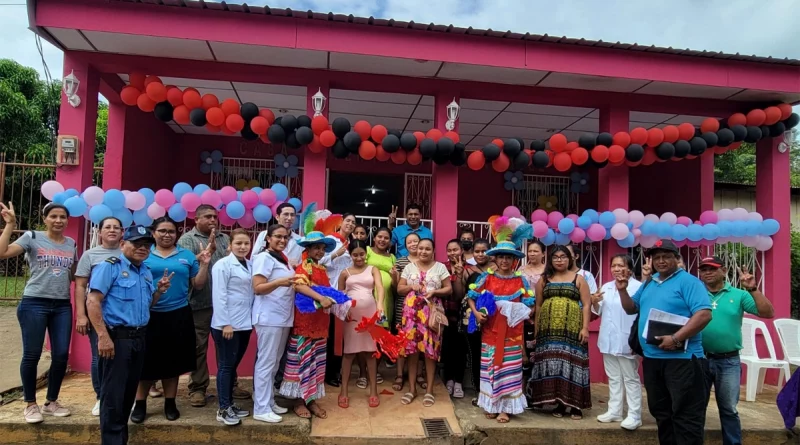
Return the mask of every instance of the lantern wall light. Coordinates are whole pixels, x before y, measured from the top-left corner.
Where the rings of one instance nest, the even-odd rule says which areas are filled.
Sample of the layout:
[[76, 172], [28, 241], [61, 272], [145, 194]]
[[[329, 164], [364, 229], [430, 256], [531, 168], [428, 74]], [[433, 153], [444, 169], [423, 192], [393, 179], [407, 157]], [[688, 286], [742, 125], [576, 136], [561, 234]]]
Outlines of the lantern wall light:
[[448, 131], [453, 131], [455, 128], [455, 121], [457, 120], [460, 107], [454, 98], [452, 102], [447, 106], [447, 118], [448, 118], [446, 122], [445, 127]]
[[62, 81], [62, 89], [64, 93], [67, 98], [68, 102], [73, 108], [77, 108], [81, 104], [81, 100], [78, 94], [80, 83], [79, 79], [75, 75], [73, 69], [70, 74], [64, 77]]
[[314, 117], [321, 116], [325, 106], [326, 99], [325, 95], [321, 91], [321, 87], [312, 97], [312, 104], [314, 111]]

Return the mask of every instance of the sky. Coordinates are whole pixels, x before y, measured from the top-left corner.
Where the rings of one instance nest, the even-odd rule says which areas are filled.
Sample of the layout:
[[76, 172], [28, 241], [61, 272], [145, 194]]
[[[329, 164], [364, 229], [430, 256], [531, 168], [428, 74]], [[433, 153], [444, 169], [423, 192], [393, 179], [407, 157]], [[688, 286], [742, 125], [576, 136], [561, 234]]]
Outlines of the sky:
[[[259, 0], [247, 0], [250, 6], [268, 3], [270, 7], [340, 13], [425, 23], [452, 24], [456, 26], [572, 37], [588, 39], [715, 51], [784, 58], [800, 59], [800, 28], [797, 24], [797, 0], [769, 0], [763, 3], [750, 0], [681, 0], [659, 1], [623, 0], [436, 0]], [[44, 73], [43, 64], [36, 47], [34, 35], [28, 28], [27, 10], [24, 0], [0, 0], [0, 58], [10, 58]], [[61, 51], [44, 41], [44, 58], [54, 78], [61, 78], [62, 60]]]

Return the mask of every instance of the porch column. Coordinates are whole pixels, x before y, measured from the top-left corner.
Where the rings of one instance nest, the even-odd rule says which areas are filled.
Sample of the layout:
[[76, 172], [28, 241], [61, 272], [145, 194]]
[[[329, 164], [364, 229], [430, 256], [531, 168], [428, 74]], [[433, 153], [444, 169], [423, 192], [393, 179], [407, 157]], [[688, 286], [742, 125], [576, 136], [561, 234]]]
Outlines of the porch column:
[[[628, 165], [614, 166], [608, 166], [598, 170], [598, 212], [620, 208], [630, 211], [629, 206], [629, 169]], [[629, 131], [629, 110], [624, 108], [606, 107], [600, 109], [599, 126], [600, 132], [610, 132], [613, 136], [617, 131]], [[614, 255], [621, 253], [626, 253], [626, 249], [622, 248], [614, 241], [606, 241], [601, 243], [602, 247], [602, 277], [597, 277], [599, 285], [612, 279], [608, 260]]]
[[120, 102], [113, 102], [109, 101], [106, 148], [103, 166], [103, 181], [102, 186], [105, 190], [112, 189], [122, 189], [122, 176], [123, 152], [125, 133], [126, 112], [128, 107]]
[[[432, 172], [432, 207], [433, 232], [436, 243], [435, 257], [439, 262], [447, 262], [446, 245], [449, 240], [456, 238], [458, 230], [457, 216], [458, 212], [458, 168], [450, 164], [440, 166], [433, 163]], [[445, 127], [447, 120], [447, 105], [455, 99], [457, 103], [460, 99], [458, 93], [452, 92], [438, 92], [434, 98], [434, 127], [443, 132], [448, 131]], [[458, 120], [456, 120], [454, 131], [458, 132]]]
[[[317, 202], [318, 208], [323, 209], [327, 208], [327, 177], [326, 173], [327, 159], [327, 149], [321, 153], [314, 153], [306, 146], [303, 153], [303, 165], [302, 202], [305, 207], [312, 202]], [[315, 112], [313, 105], [313, 95], [320, 91], [327, 98], [322, 114], [328, 118], [329, 101], [330, 97], [329, 92], [330, 88], [326, 79], [325, 81], [307, 85], [307, 115], [313, 118]]]

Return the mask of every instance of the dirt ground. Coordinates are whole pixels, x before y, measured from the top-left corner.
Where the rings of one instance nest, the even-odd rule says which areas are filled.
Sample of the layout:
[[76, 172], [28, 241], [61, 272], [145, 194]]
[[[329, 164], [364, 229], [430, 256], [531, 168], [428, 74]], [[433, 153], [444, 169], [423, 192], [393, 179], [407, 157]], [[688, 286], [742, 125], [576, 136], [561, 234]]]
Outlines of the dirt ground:
[[[16, 314], [16, 306], [6, 305], [0, 307], [0, 358], [0, 395], [4, 398], [2, 403], [7, 403], [6, 397], [13, 398], [19, 395], [19, 391], [10, 391], [21, 387], [19, 368], [22, 355], [22, 341], [20, 329]], [[50, 361], [50, 351], [44, 351], [38, 367], [38, 376], [42, 375], [49, 369]]]

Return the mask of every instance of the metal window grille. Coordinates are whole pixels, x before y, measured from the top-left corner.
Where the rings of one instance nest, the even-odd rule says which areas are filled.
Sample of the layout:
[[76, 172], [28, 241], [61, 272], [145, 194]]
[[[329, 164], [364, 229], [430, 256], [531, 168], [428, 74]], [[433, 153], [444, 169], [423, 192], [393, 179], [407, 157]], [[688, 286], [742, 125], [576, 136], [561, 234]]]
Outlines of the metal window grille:
[[432, 218], [432, 174], [406, 173], [404, 185], [404, 201], [403, 212], [406, 213], [408, 205], [413, 203], [421, 206], [421, 215], [423, 219], [428, 219]]
[[527, 217], [535, 210], [540, 208], [540, 204], [539, 199], [549, 198], [555, 202], [554, 208], [543, 208], [549, 212], [557, 210], [565, 214], [578, 213], [579, 204], [578, 194], [570, 192], [571, 179], [567, 177], [543, 175], [524, 175], [524, 189], [512, 192], [512, 201], [514, 205], [520, 209], [521, 213]]

